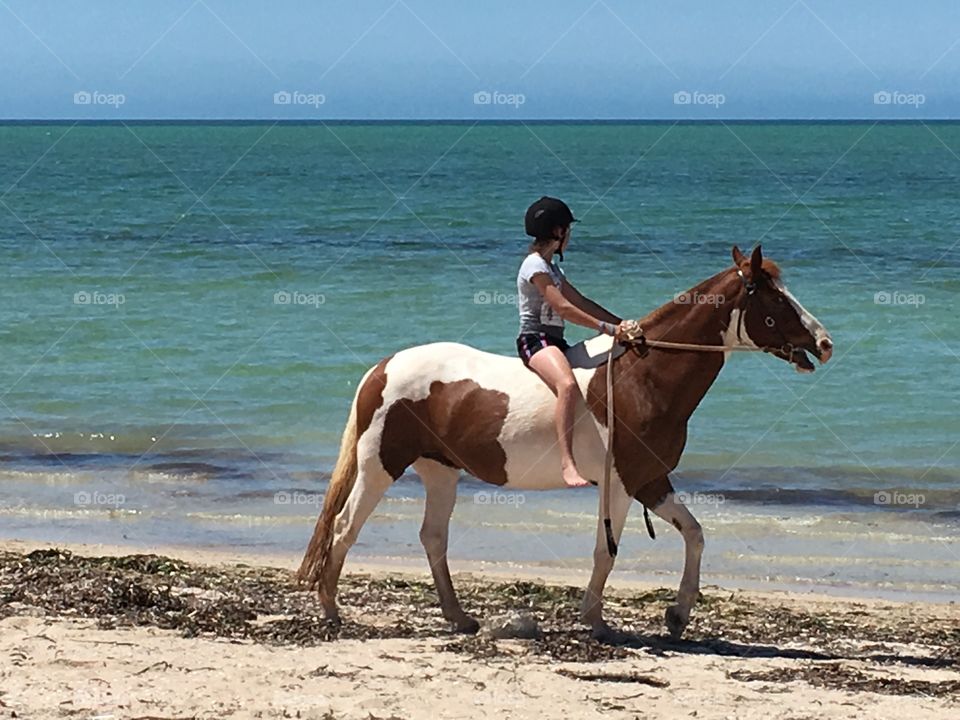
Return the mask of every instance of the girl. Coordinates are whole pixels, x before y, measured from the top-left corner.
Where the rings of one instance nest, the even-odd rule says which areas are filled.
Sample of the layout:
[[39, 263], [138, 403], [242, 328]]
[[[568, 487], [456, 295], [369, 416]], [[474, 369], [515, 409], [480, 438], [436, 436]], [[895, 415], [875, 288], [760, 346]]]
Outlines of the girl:
[[565, 320], [614, 336], [620, 331], [621, 319], [580, 294], [565, 277], [554, 259], [554, 254], [561, 260], [570, 240], [571, 224], [576, 221], [568, 206], [559, 199], [543, 197], [528, 208], [525, 217], [525, 233], [535, 238], [529, 247], [529, 254], [522, 262], [517, 279], [520, 326], [517, 342], [518, 353], [525, 366], [534, 371], [557, 397], [556, 425], [561, 453], [563, 480], [568, 487], [580, 487], [589, 484], [578, 472], [572, 452], [573, 433], [576, 407], [582, 395], [564, 353], [569, 347], [563, 337]]

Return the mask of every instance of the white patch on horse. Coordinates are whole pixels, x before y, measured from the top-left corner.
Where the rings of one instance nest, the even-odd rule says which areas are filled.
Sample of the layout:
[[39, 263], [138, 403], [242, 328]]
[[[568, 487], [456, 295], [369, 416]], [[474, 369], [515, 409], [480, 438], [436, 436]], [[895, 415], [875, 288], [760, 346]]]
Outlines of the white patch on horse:
[[[741, 315], [744, 311], [738, 308], [732, 310], [729, 323], [726, 329], [722, 335], [722, 344], [727, 347], [743, 347], [756, 348], [758, 347], [750, 337], [747, 331], [745, 314], [741, 322]], [[724, 353], [724, 360], [728, 359], [732, 352], [728, 351]], [[740, 330], [738, 337], [738, 326]]]
[[[554, 419], [555, 396], [533, 371], [525, 369], [518, 358], [487, 353], [462, 344], [443, 342], [409, 348], [399, 352], [389, 361], [382, 405], [375, 414], [370, 427], [375, 430], [362, 437], [363, 444], [379, 441], [383, 420], [389, 407], [399, 399], [421, 400], [429, 396], [431, 383], [451, 383], [462, 380], [471, 380], [484, 389], [501, 392], [509, 397], [508, 411], [498, 441], [506, 456], [506, 488], [527, 490], [558, 489], [565, 487], [562, 477]], [[601, 436], [601, 427], [582, 401], [578, 406], [573, 449], [581, 472], [590, 480], [602, 480], [605, 446]], [[573, 373], [584, 395], [596, 369], [577, 369]]]
[[800, 317], [801, 322], [818, 344], [823, 339], [831, 337], [820, 321], [807, 310], [803, 306], [792, 294], [780, 280], [775, 280], [774, 285], [788, 300]]
[[[521, 371], [522, 386], [509, 389], [510, 404], [499, 441], [505, 453], [507, 482], [505, 488], [531, 490], [557, 489], [564, 488], [554, 420], [555, 396], [535, 374], [523, 368], [517, 359], [516, 365]], [[602, 481], [603, 465], [605, 453], [605, 431], [583, 401], [578, 401], [574, 428], [573, 453], [581, 474], [589, 480]], [[574, 376], [584, 396], [595, 369], [574, 368]], [[505, 371], [503, 381], [511, 374]]]

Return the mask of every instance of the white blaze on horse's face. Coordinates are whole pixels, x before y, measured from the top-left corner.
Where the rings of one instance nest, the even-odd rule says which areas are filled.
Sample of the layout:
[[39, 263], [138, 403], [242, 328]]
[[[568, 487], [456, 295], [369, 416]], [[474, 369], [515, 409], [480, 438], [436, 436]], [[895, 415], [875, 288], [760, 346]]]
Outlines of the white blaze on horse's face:
[[821, 322], [807, 310], [802, 305], [792, 294], [780, 280], [775, 280], [774, 285], [791, 304], [798, 314], [803, 325], [814, 339], [817, 350], [818, 359], [821, 364], [826, 363], [832, 355], [833, 349], [832, 340], [828, 332]]

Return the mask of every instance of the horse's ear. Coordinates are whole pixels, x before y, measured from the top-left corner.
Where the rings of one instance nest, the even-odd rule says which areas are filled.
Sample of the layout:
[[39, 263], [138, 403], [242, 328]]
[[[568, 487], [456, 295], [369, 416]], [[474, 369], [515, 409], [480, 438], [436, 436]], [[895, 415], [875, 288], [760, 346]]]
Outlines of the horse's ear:
[[743, 254], [737, 245], [734, 245], [732, 249], [732, 258], [735, 266], [739, 267], [743, 263], [744, 259], [744, 255]]
[[750, 262], [752, 275], [754, 278], [758, 278], [762, 270], [762, 266], [763, 258], [761, 246], [757, 245], [752, 254]]

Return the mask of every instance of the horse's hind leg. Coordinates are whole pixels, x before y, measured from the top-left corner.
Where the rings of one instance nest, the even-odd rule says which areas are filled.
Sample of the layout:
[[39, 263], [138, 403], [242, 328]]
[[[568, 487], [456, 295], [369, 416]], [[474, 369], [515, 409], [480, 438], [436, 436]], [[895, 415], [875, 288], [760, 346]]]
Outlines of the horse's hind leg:
[[392, 482], [392, 478], [382, 466], [378, 458], [370, 458], [360, 466], [355, 484], [343, 508], [335, 519], [333, 539], [327, 571], [321, 581], [320, 596], [325, 615], [329, 620], [340, 620], [336, 602], [336, 590], [346, 555], [355, 542], [363, 525], [377, 505]]
[[447, 561], [447, 552], [450, 520], [456, 500], [459, 471], [423, 457], [414, 463], [414, 468], [422, 480], [426, 493], [424, 520], [420, 532], [420, 538], [427, 556], [439, 598], [443, 616], [454, 624], [458, 632], [476, 633], [480, 625], [463, 611], [454, 588]]

